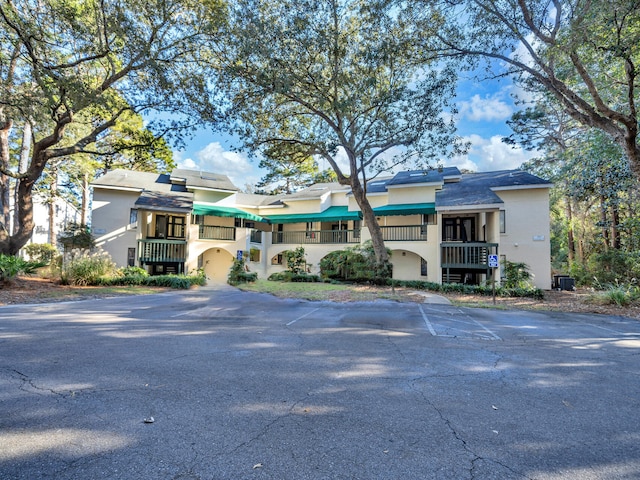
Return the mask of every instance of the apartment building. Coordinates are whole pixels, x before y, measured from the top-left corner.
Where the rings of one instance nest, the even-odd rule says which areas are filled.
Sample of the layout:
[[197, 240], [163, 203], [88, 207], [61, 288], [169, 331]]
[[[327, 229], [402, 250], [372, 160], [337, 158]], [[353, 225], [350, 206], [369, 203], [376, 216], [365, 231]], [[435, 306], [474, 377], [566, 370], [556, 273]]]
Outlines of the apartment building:
[[[92, 230], [98, 245], [108, 252], [119, 266], [134, 265], [144, 267], [152, 274], [189, 272], [202, 267], [210, 281], [225, 282], [234, 257], [244, 256], [250, 269], [264, 279], [272, 273], [286, 269], [282, 252], [304, 246], [310, 271], [317, 274], [320, 260], [330, 252], [365, 242], [371, 235], [349, 188], [335, 183], [316, 184], [290, 195], [267, 196], [241, 193], [225, 175], [176, 168], [170, 175], [120, 170], [111, 171], [93, 182]], [[547, 289], [551, 286], [550, 253], [549, 182], [523, 171], [515, 170], [462, 174], [455, 166], [434, 170], [403, 171], [395, 175], [370, 181], [367, 186], [367, 195], [381, 227], [386, 246], [392, 251], [393, 279], [480, 283], [500, 274], [489, 262], [496, 258], [528, 264], [536, 287]]]

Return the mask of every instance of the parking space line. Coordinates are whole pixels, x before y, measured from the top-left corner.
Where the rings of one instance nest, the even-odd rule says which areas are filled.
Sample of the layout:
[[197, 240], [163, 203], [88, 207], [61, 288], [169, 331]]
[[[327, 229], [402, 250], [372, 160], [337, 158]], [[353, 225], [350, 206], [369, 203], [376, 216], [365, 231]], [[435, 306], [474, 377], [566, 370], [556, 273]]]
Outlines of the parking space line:
[[474, 319], [472, 319], [474, 323], [475, 323], [488, 333], [493, 339], [498, 340], [502, 340], [501, 338], [489, 329], [476, 320]]
[[437, 334], [423, 309], [422, 305], [419, 305], [419, 308], [425, 323], [428, 329], [432, 336], [437, 336]]
[[315, 309], [293, 320], [287, 323], [286, 326], [289, 326], [304, 318], [318, 310], [319, 310], [319, 308], [315, 308]]

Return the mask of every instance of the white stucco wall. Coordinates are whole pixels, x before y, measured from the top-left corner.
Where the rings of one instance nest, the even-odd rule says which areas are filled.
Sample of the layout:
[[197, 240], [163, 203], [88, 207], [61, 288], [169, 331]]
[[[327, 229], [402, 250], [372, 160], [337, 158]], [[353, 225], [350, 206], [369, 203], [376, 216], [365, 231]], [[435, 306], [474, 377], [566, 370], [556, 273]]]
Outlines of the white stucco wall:
[[138, 256], [137, 247], [138, 224], [142, 223], [139, 217], [137, 224], [129, 224], [130, 212], [139, 196], [139, 192], [94, 188], [92, 207], [92, 218], [91, 225], [93, 234], [96, 241], [96, 246], [100, 247], [109, 254], [118, 267], [123, 267], [127, 265], [127, 258], [128, 248], [135, 248]]
[[550, 240], [550, 224], [549, 197], [547, 189], [524, 189], [522, 190], [505, 190], [496, 192], [504, 202], [506, 232], [500, 235], [500, 242], [499, 253], [509, 261], [526, 263], [533, 276], [532, 281], [536, 287], [544, 289], [551, 289]]

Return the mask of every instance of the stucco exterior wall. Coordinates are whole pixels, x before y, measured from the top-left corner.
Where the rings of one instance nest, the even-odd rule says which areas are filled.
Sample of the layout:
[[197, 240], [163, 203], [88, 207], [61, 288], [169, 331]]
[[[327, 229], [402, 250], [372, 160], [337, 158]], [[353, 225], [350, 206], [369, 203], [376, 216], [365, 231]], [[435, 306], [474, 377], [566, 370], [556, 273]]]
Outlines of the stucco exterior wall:
[[136, 248], [136, 256], [138, 255], [137, 246], [138, 225], [140, 220], [134, 224], [129, 224], [130, 212], [139, 196], [139, 192], [135, 192], [94, 188], [92, 208], [92, 232], [96, 241], [96, 246], [108, 252], [118, 267], [123, 267], [127, 265], [127, 258], [128, 248]]
[[544, 289], [551, 289], [550, 242], [550, 228], [549, 195], [546, 189], [524, 189], [520, 190], [506, 190], [496, 192], [504, 202], [506, 232], [500, 234], [500, 242], [499, 253], [509, 261], [526, 263], [533, 277], [532, 281], [536, 287]]
[[437, 185], [421, 185], [423, 186], [410, 187], [404, 186], [400, 188], [388, 188], [388, 203], [393, 204], [431, 203], [435, 201], [436, 189]]

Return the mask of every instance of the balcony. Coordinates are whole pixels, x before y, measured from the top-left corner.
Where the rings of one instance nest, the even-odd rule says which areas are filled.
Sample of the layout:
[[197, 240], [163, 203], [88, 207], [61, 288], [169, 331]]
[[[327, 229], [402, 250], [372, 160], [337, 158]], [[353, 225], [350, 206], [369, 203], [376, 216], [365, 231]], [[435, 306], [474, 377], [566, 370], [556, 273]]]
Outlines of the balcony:
[[360, 243], [360, 229], [354, 230], [322, 230], [304, 231], [272, 232], [272, 244], [290, 244], [294, 245], [313, 244], [347, 244]]
[[382, 235], [384, 241], [427, 241], [427, 225], [414, 225], [412, 226], [381, 226]]
[[467, 269], [488, 270], [488, 255], [498, 253], [498, 243], [489, 243], [473, 242], [469, 243], [449, 242], [441, 243], [441, 267], [448, 269]]
[[259, 244], [262, 243], [262, 231], [258, 230], [251, 230], [250, 235], [250, 242]]
[[199, 239], [206, 240], [214, 240], [235, 241], [236, 237], [236, 228], [234, 227], [217, 226], [209, 225], [204, 225], [200, 224], [199, 227]]
[[141, 263], [153, 263], [184, 262], [186, 259], [186, 241], [180, 240], [166, 240], [149, 239], [138, 241], [138, 250]]

